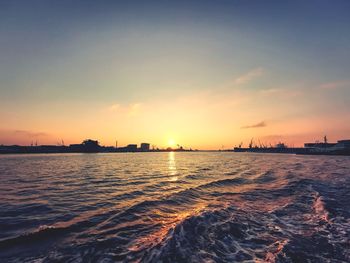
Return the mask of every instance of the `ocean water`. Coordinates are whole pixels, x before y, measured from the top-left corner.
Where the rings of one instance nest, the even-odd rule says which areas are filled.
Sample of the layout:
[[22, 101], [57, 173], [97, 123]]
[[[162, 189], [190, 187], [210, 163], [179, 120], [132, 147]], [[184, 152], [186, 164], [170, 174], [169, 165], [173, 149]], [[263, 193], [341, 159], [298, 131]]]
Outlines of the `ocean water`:
[[302, 156], [277, 154], [217, 153], [196, 152], [192, 153], [169, 153], [68, 154], [34, 155], [0, 155], [0, 262], [202, 262], [350, 262], [350, 157]]

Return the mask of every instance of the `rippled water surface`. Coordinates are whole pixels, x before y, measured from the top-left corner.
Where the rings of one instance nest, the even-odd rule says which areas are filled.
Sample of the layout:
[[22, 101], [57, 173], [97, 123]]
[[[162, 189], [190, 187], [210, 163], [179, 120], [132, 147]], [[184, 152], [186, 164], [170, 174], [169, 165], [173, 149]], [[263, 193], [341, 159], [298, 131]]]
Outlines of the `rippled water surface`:
[[270, 154], [224, 153], [171, 153], [72, 154], [52, 155], [14, 155], [0, 156], [0, 262], [350, 262], [350, 157], [301, 156]]

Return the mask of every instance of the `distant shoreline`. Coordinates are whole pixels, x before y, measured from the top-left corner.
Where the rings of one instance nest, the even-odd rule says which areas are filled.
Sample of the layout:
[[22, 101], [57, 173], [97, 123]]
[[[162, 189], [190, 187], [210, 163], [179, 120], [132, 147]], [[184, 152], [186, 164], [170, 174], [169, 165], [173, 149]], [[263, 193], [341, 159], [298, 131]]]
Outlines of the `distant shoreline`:
[[116, 154], [123, 153], [131, 153], [129, 154], [138, 153], [159, 153], [180, 152], [201, 153], [206, 152], [211, 153], [209, 152], [222, 153], [235, 153], [233, 154], [241, 153], [245, 154], [249, 153], [256, 154], [277, 154], [290, 155], [294, 155], [303, 156], [301, 155], [314, 156], [316, 155], [321, 156], [350, 156], [350, 152], [340, 153], [321, 153], [307, 152], [303, 153], [289, 152], [273, 152], [251, 151], [246, 151], [224, 150], [169, 150], [151, 150], [149, 151], [111, 151], [89, 152], [52, 152], [54, 151], [46, 152], [42, 151], [42, 152], [0, 152], [0, 156], [11, 155], [24, 155], [28, 154], [33, 155], [48, 154], [46, 155], [61, 154], [98, 154], [105, 153], [109, 154], [118, 153]]
[[112, 146], [100, 146], [97, 140], [86, 139], [80, 144], [61, 145], [32, 145], [28, 146], [12, 145], [0, 145], [0, 154], [35, 154], [68, 153], [116, 153], [159, 152], [231, 152], [235, 153], [239, 152], [258, 153], [272, 153], [287, 154], [310, 155], [337, 155], [350, 156], [350, 140], [340, 140], [336, 143], [328, 143], [325, 135], [325, 141], [322, 143], [318, 142], [314, 143], [305, 143], [305, 147], [288, 147], [283, 143], [278, 143], [275, 147], [271, 146], [269, 147], [262, 144], [259, 146], [253, 144], [252, 140], [248, 148], [241, 147], [241, 145], [232, 149], [205, 150], [201, 150], [189, 148], [185, 148], [180, 145], [176, 148], [158, 148], [155, 146], [150, 147], [150, 143], [141, 143], [139, 148], [137, 144], [129, 144], [126, 146], [122, 147]]

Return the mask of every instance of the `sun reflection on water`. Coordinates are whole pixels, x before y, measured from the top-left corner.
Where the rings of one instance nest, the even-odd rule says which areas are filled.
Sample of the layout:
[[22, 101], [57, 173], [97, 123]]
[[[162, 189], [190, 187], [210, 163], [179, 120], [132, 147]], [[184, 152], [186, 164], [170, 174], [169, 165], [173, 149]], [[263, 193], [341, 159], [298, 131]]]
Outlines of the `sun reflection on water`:
[[177, 171], [176, 164], [175, 156], [175, 152], [169, 152], [168, 155], [168, 171], [169, 177], [170, 175], [169, 181], [175, 182], [178, 181]]

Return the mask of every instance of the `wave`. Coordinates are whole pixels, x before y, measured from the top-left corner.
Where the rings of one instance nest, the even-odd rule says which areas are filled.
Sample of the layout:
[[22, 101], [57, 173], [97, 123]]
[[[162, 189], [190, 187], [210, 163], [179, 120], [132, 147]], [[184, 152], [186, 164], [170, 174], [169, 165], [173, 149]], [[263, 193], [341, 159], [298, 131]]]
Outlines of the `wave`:
[[[347, 239], [344, 230], [344, 224], [339, 228], [320, 224], [320, 220], [328, 222], [329, 216], [323, 197], [311, 187], [318, 182], [311, 180], [296, 180], [279, 189], [261, 190], [257, 195], [261, 197], [262, 192], [263, 194], [272, 207], [275, 202], [277, 209], [268, 214], [261, 209], [251, 210], [249, 205], [242, 208], [237, 204], [232, 204], [227, 208], [205, 212], [187, 217], [170, 230], [160, 242], [143, 252], [141, 262], [236, 262], [245, 260], [259, 262], [303, 262], [309, 260], [313, 262], [323, 262], [335, 259], [345, 261], [349, 259], [345, 249]], [[253, 191], [240, 194], [243, 198], [257, 193]], [[227, 180], [220, 180], [218, 185], [227, 184]], [[286, 200], [285, 205], [281, 205], [286, 196], [290, 196]], [[329, 234], [337, 236], [329, 238]], [[214, 181], [210, 186], [217, 185]], [[259, 201], [255, 199], [251, 201]]]
[[[265, 214], [248, 212], [240, 209], [236, 209], [232, 208], [216, 211], [206, 212], [198, 216], [194, 216], [187, 218], [170, 230], [166, 236], [161, 242], [144, 252], [141, 262], [238, 262], [245, 261], [266, 262], [324, 262], [337, 259], [344, 262], [349, 259], [346, 250], [346, 239], [344, 235], [342, 241], [327, 237], [330, 232], [325, 233], [316, 227], [309, 229], [310, 234], [301, 234], [297, 231], [288, 231], [288, 225], [282, 225], [271, 216]], [[340, 235], [343, 233], [333, 230], [332, 233]], [[302, 224], [301, 221], [295, 223]]]
[[68, 232], [70, 227], [69, 226], [65, 227], [60, 227], [48, 226], [45, 225], [41, 226], [32, 232], [25, 233], [16, 237], [10, 238], [0, 241], [0, 250], [4, 250], [15, 247], [16, 246], [22, 246], [39, 242], [42, 242], [50, 240], [64, 234]]
[[240, 185], [245, 184], [250, 182], [249, 180], [244, 178], [238, 177], [239, 178], [227, 179], [216, 180], [209, 183], [198, 186], [197, 188], [202, 188], [200, 189], [208, 188], [225, 186], [238, 185]]
[[207, 211], [199, 215], [189, 217], [181, 222], [168, 232], [167, 236], [158, 244], [145, 252], [141, 260], [143, 262], [236, 262], [246, 260], [253, 260], [264, 259], [265, 255], [259, 252], [263, 248], [272, 244], [276, 241], [272, 236], [266, 235], [262, 235], [262, 230], [266, 230], [263, 222], [257, 220], [258, 216], [233, 207], [230, 207], [225, 209], [212, 211]]

